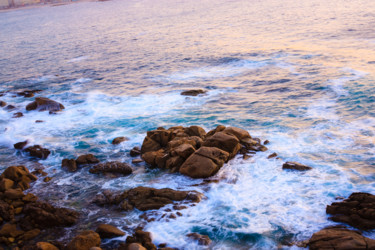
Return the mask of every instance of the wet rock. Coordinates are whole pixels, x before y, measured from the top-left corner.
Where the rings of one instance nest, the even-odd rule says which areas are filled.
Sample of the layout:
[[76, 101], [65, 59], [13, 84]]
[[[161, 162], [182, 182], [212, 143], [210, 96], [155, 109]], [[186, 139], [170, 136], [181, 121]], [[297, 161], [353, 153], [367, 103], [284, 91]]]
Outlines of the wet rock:
[[187, 238], [188, 237], [196, 241], [198, 241], [199, 246], [200, 245], [204, 245], [207, 246], [211, 244], [212, 241], [210, 239], [207, 235], [203, 235], [196, 233], [189, 233], [191, 234], [187, 234]]
[[196, 96], [201, 94], [205, 94], [207, 92], [206, 90], [198, 89], [194, 89], [192, 90], [188, 90], [181, 92], [181, 95], [190, 96]]
[[370, 230], [375, 229], [375, 195], [367, 193], [352, 193], [349, 198], [341, 202], [335, 202], [327, 206], [326, 210], [327, 214], [331, 214], [330, 219], [336, 222], [341, 222], [346, 223], [354, 227], [364, 230]]
[[43, 90], [23, 90], [25, 91], [17, 92], [18, 97], [19, 96], [28, 97], [33, 97], [35, 93], [41, 92]]
[[268, 145], [270, 143], [269, 140], [265, 140], [263, 143], [263, 145]]
[[18, 118], [23, 117], [23, 113], [21, 112], [17, 112], [15, 113], [14, 113], [12, 118]]
[[140, 159], [133, 159], [132, 162], [134, 164], [138, 164], [144, 162], [144, 160]]
[[34, 230], [27, 231], [22, 237], [22, 238], [24, 241], [28, 241], [36, 237], [40, 234], [41, 231], [38, 229], [32, 229]]
[[7, 237], [11, 237], [15, 238], [25, 233], [23, 232], [25, 231], [19, 230], [17, 229], [17, 225], [15, 224], [6, 223], [8, 224], [4, 224], [0, 231], [0, 236]]
[[27, 140], [25, 141], [16, 143], [13, 145], [15, 149], [17, 149], [21, 150], [27, 145], [28, 141]]
[[54, 178], [52, 177], [45, 177], [43, 180], [43, 182], [48, 182], [52, 180]]
[[64, 169], [68, 170], [69, 172], [73, 172], [77, 171], [77, 165], [76, 160], [72, 159], [64, 159], [63, 158], [61, 167]]
[[126, 235], [125, 234], [124, 232], [118, 229], [118, 228], [111, 225], [105, 224], [101, 224], [97, 227], [96, 231], [100, 236], [100, 238], [112, 238], [122, 236]]
[[351, 230], [344, 228], [325, 228], [318, 232], [313, 234], [309, 241], [308, 245], [310, 250], [327, 249], [361, 249], [365, 250], [370, 249], [375, 249], [375, 240], [362, 236], [360, 232]]
[[14, 181], [11, 180], [6, 178], [2, 178], [0, 181], [0, 192], [3, 192], [13, 187], [14, 185]]
[[24, 151], [29, 153], [30, 155], [30, 156], [42, 159], [46, 159], [49, 156], [50, 152], [49, 150], [44, 148], [39, 145], [36, 145], [29, 147], [24, 150]]
[[[25, 190], [29, 188], [31, 182], [36, 180], [38, 178], [37, 177], [30, 173], [28, 169], [24, 166], [11, 166], [4, 170], [4, 171], [0, 176], [0, 180], [3, 180], [3, 188], [7, 187], [7, 189], [10, 188], [18, 188], [22, 190]], [[9, 180], [13, 181], [13, 186], [10, 186], [10, 184]]]
[[[128, 247], [133, 243], [137, 243], [141, 245], [148, 250], [156, 250], [157, 248], [152, 242], [151, 234], [148, 232], [143, 231], [138, 229], [135, 232], [132, 236], [128, 236], [126, 240], [127, 246]], [[136, 246], [132, 245], [134, 246], [133, 247], [138, 247]], [[143, 248], [138, 248], [140, 249], [142, 249]]]
[[295, 170], [302, 171], [311, 170], [312, 168], [308, 166], [295, 162], [287, 162], [283, 164], [282, 168], [285, 169]]
[[32, 110], [45, 111], [55, 112], [60, 111], [65, 108], [62, 104], [47, 98], [43, 97], [36, 97], [34, 102], [29, 103], [26, 107], [27, 112], [28, 111]]
[[215, 147], [225, 151], [229, 153], [229, 157], [230, 159], [234, 157], [237, 154], [241, 147], [240, 146], [239, 140], [234, 135], [228, 134], [224, 132], [218, 132], [208, 138], [203, 142], [203, 146], [210, 147]]
[[212, 176], [217, 173], [217, 172], [229, 158], [229, 154], [221, 149], [214, 147], [201, 147], [192, 155], [184, 162], [180, 168], [180, 173], [189, 176], [193, 178], [206, 178]]
[[197, 136], [203, 139], [206, 135], [206, 134], [205, 130], [201, 127], [197, 126], [189, 126], [191, 127], [184, 128], [184, 132], [190, 136]]
[[4, 192], [4, 197], [10, 200], [13, 200], [22, 199], [25, 195], [21, 189], [9, 189]]
[[140, 244], [136, 243], [132, 243], [128, 245], [127, 250], [146, 250], [146, 248], [145, 248]]
[[132, 173], [132, 169], [128, 164], [115, 161], [111, 161], [113, 162], [108, 162], [96, 165], [92, 167], [89, 171], [91, 173], [115, 173], [125, 175], [129, 175]]
[[47, 242], [38, 242], [36, 245], [36, 249], [34, 250], [58, 250], [60, 249], [55, 246]]
[[5, 107], [7, 103], [3, 101], [0, 101], [0, 107]]
[[14, 109], [17, 108], [13, 105], [8, 105], [3, 109], [8, 110], [9, 110], [9, 111]]
[[273, 152], [275, 153], [270, 154], [267, 158], [268, 159], [274, 158], [277, 157], [277, 153]]
[[44, 202], [34, 202], [26, 205], [24, 209], [25, 218], [26, 222], [28, 220], [35, 226], [41, 229], [46, 228], [58, 226], [70, 226], [76, 223], [79, 217], [79, 213], [73, 210], [65, 208], [57, 208], [48, 203]]
[[35, 123], [41, 123], [45, 121], [42, 120], [36, 120]]
[[85, 231], [80, 234], [77, 236], [67, 245], [66, 250], [90, 250], [90, 248], [95, 247], [99, 247], [101, 242], [101, 240], [99, 234], [93, 231], [89, 230], [90, 231]]
[[134, 147], [134, 148], [130, 150], [130, 156], [133, 157], [140, 155], [141, 155], [141, 151], [139, 147]]
[[130, 139], [126, 137], [117, 137], [113, 139], [112, 144], [115, 145], [119, 144], [125, 141], [127, 141]]
[[92, 154], [85, 154], [87, 155], [82, 155], [77, 158], [76, 161], [77, 165], [91, 164], [95, 164], [101, 162]]

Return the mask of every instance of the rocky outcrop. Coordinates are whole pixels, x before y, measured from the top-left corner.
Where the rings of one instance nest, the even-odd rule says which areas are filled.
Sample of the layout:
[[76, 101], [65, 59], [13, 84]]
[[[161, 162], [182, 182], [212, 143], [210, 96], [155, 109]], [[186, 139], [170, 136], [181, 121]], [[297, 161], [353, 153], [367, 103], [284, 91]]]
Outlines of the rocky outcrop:
[[354, 193], [349, 196], [349, 198], [341, 202], [336, 202], [331, 204], [327, 206], [326, 210], [327, 214], [333, 215], [329, 218], [336, 222], [341, 222], [346, 223], [354, 227], [365, 230], [370, 230], [375, 229], [375, 195], [367, 193]]
[[210, 238], [206, 235], [202, 235], [197, 233], [190, 233], [186, 235], [187, 237], [192, 239], [198, 242], [199, 245], [203, 245], [207, 246], [211, 244], [212, 242]]
[[46, 111], [55, 112], [60, 111], [65, 108], [62, 104], [47, 98], [43, 97], [36, 97], [34, 102], [29, 103], [26, 107], [27, 112], [28, 111], [35, 110], [42, 111]]
[[99, 234], [93, 231], [89, 230], [83, 232], [74, 238], [73, 238], [71, 242], [67, 245], [66, 250], [89, 250], [93, 247], [99, 247], [101, 242], [101, 240]]
[[15, 149], [21, 150], [27, 145], [28, 141], [27, 140], [25, 141], [16, 143], [13, 145]]
[[136, 208], [143, 211], [158, 209], [168, 204], [172, 204], [176, 202], [184, 202], [195, 203], [200, 202], [203, 195], [201, 193], [194, 191], [178, 191], [167, 188], [162, 189], [158, 189], [146, 187], [137, 187], [121, 193], [114, 193], [106, 191], [101, 194], [97, 196], [94, 202], [99, 205], [119, 205], [120, 208], [127, 211]]
[[100, 236], [100, 238], [112, 238], [122, 236], [126, 235], [125, 234], [125, 233], [116, 227], [115, 227], [111, 225], [105, 224], [101, 224], [97, 227], [96, 231]]
[[295, 162], [287, 162], [283, 164], [282, 168], [284, 169], [293, 170], [304, 171], [311, 170], [312, 168], [308, 166]]
[[129, 175], [132, 173], [132, 169], [128, 164], [115, 161], [111, 161], [113, 162], [108, 162], [96, 165], [92, 167], [89, 171], [91, 173], [112, 173], [124, 175]]
[[113, 139], [112, 144], [115, 145], [119, 144], [125, 141], [127, 141], [130, 139], [126, 137], [117, 137]]
[[308, 243], [309, 248], [310, 250], [333, 249], [361, 249], [366, 250], [371, 249], [375, 249], [375, 240], [362, 236], [360, 232], [351, 230], [344, 228], [325, 228], [318, 232], [313, 234]]
[[35, 145], [30, 147], [29, 147], [24, 150], [25, 152], [29, 153], [30, 156], [42, 159], [46, 159], [49, 155], [51, 152], [47, 149], [44, 148], [39, 145]]
[[264, 151], [268, 149], [261, 144], [259, 139], [251, 137], [247, 131], [240, 128], [220, 126], [206, 133], [204, 129], [198, 126], [194, 126], [186, 127], [178, 126], [167, 129], [160, 128], [150, 131], [148, 131], [141, 148], [142, 158], [145, 162], [153, 167], [168, 169], [172, 172], [179, 172], [193, 178], [206, 178], [216, 174], [223, 164], [234, 157], [238, 153], [245, 155], [249, 152]]
[[188, 90], [181, 92], [181, 95], [188, 96], [196, 96], [201, 94], [205, 94], [207, 92], [206, 90], [198, 89], [194, 89], [192, 90]]

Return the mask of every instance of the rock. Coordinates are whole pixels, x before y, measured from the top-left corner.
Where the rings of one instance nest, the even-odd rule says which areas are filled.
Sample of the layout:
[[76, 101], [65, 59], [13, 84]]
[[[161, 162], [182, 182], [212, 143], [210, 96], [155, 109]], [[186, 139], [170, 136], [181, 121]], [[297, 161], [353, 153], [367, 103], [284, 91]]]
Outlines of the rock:
[[125, 234], [124, 232], [118, 229], [118, 228], [111, 225], [105, 224], [101, 224], [97, 227], [96, 231], [100, 236], [100, 238], [112, 238], [122, 236], [126, 235]]
[[25, 90], [21, 92], [17, 92], [17, 95], [22, 96], [26, 98], [27, 97], [33, 97], [35, 92], [36, 93], [43, 91], [41, 90]]
[[6, 185], [8, 185], [9, 188], [10, 182], [6, 180], [6, 179], [10, 180], [14, 182], [13, 187], [18, 188], [22, 189], [20, 190], [25, 190], [29, 188], [30, 186], [30, 182], [34, 181], [37, 179], [34, 175], [30, 173], [26, 167], [22, 166], [13, 166], [9, 167], [1, 174], [0, 179], [6, 181], [1, 184]]
[[229, 154], [221, 149], [214, 147], [201, 147], [184, 162], [180, 168], [180, 173], [189, 176], [193, 178], [207, 178], [217, 173], [217, 172], [229, 158]]
[[248, 139], [251, 139], [251, 137], [249, 133], [245, 130], [240, 128], [234, 127], [227, 127], [222, 131], [225, 133], [233, 135], [237, 138], [240, 142], [245, 141]]
[[76, 161], [77, 165], [91, 164], [95, 164], [101, 162], [92, 154], [85, 154], [87, 155], [82, 155], [77, 158]]
[[136, 243], [132, 243], [128, 245], [127, 250], [146, 250], [146, 248], [145, 248], [140, 244]]
[[375, 229], [375, 195], [367, 193], [352, 193], [349, 198], [341, 202], [335, 202], [327, 206], [326, 210], [327, 214], [331, 214], [330, 219], [336, 222], [341, 222], [346, 223], [354, 227], [364, 230], [370, 230]]
[[6, 178], [2, 178], [0, 181], [0, 192], [3, 192], [13, 187], [14, 185], [14, 181], [11, 180]]
[[3, 101], [0, 101], [0, 107], [5, 107], [7, 103]]
[[10, 221], [14, 216], [14, 211], [10, 206], [9, 204], [2, 200], [0, 200], [0, 217], [6, 221]]
[[21, 112], [17, 112], [15, 113], [14, 113], [12, 118], [18, 118], [23, 117], [23, 113]]
[[295, 162], [287, 162], [283, 164], [282, 168], [284, 169], [288, 169], [302, 171], [311, 170], [312, 168], [308, 166]]
[[351, 230], [344, 228], [325, 228], [318, 232], [313, 234], [309, 241], [308, 245], [310, 250], [329, 249], [346, 249], [350, 250], [355, 249], [361, 249], [365, 250], [370, 249], [375, 249], [375, 240], [362, 236], [360, 232]]
[[188, 144], [183, 144], [173, 149], [175, 150], [172, 151], [172, 155], [177, 155], [184, 159], [186, 159], [192, 154], [195, 152], [195, 148], [192, 145]]
[[265, 140], [263, 143], [263, 145], [266, 145], [270, 143], [269, 140]]
[[122, 142], [127, 141], [130, 139], [126, 137], [117, 137], [113, 139], [112, 144], [116, 145], [121, 143]]
[[47, 98], [43, 97], [36, 97], [34, 102], [29, 103], [26, 107], [27, 112], [28, 111], [32, 110], [45, 111], [50, 111], [54, 112], [59, 111], [66, 108], [63, 105], [57, 102]]
[[191, 126], [189, 127], [184, 129], [184, 132], [190, 136], [197, 136], [203, 139], [206, 135], [206, 134], [205, 130], [201, 127], [197, 126]]
[[16, 224], [12, 224], [8, 223], [6, 224], [4, 224], [0, 231], [0, 236], [11, 237], [15, 238], [23, 234], [25, 232], [17, 229], [17, 225]]
[[206, 134], [206, 137], [209, 137], [215, 134], [215, 133], [223, 131], [226, 127], [222, 125], [218, 125], [216, 128], [210, 131]]
[[90, 250], [91, 247], [99, 247], [101, 242], [101, 240], [99, 234], [93, 231], [89, 230], [90, 231], [85, 231], [80, 234], [77, 236], [67, 245], [66, 250]]
[[48, 203], [44, 202], [34, 202], [27, 204], [24, 208], [24, 214], [29, 218], [24, 218], [27, 219], [32, 220], [33, 224], [40, 229], [58, 226], [70, 226], [76, 223], [79, 217], [79, 213], [73, 210], [65, 208], [57, 208]]
[[133, 159], [132, 162], [134, 164], [138, 164], [144, 162], [144, 160], [140, 159]]
[[13, 200], [22, 199], [25, 195], [22, 190], [18, 189], [7, 189], [4, 193], [4, 197], [8, 199]]
[[54, 178], [52, 177], [45, 177], [43, 180], [43, 182], [48, 182], [52, 180]]
[[196, 96], [200, 94], [204, 94], [208, 91], [200, 89], [194, 89], [192, 90], [188, 90], [181, 92], [181, 95], [190, 96]]
[[13, 145], [15, 149], [17, 149], [21, 150], [27, 145], [28, 141], [28, 140], [25, 141], [16, 143]]
[[12, 110], [16, 108], [14, 105], [8, 105], [3, 109], [8, 110]]
[[234, 135], [228, 134], [224, 132], [218, 132], [208, 138], [203, 142], [203, 146], [210, 147], [215, 147], [223, 150], [229, 153], [229, 159], [233, 158], [237, 153], [240, 149], [240, 144], [238, 139]]
[[38, 197], [31, 193], [27, 193], [22, 199], [22, 201], [27, 202], [35, 202], [38, 198]]
[[271, 159], [272, 158], [277, 157], [277, 153], [273, 152], [275, 153], [270, 154], [267, 158], [267, 159]]
[[36, 250], [59, 250], [58, 248], [51, 244], [47, 242], [38, 242], [36, 245]]
[[91, 173], [116, 173], [124, 175], [129, 175], [132, 173], [132, 169], [128, 164], [115, 161], [111, 161], [113, 162], [108, 162], [96, 165], [92, 167], [89, 171]]
[[29, 147], [24, 150], [24, 151], [29, 153], [30, 155], [30, 156], [42, 159], [46, 159], [49, 156], [50, 152], [48, 149], [43, 148], [39, 145], [36, 145]]
[[36, 120], [35, 123], [41, 123], [45, 121], [42, 120]]
[[212, 241], [210, 239], [207, 235], [203, 235], [196, 233], [189, 233], [191, 234], [187, 234], [187, 238], [188, 237], [194, 240], [198, 241], [199, 246], [200, 245], [204, 245], [207, 246], [211, 244]]
[[[133, 243], [137, 243], [141, 245], [148, 250], [155, 250], [157, 249], [155, 245], [152, 242], [151, 234], [148, 232], [143, 231], [139, 229], [135, 231], [135, 232], [132, 236], [128, 236], [126, 240], [126, 242], [128, 245], [128, 246], [132, 244]], [[137, 247], [139, 246], [134, 246], [134, 245], [132, 246]], [[138, 248], [139, 249], [144, 249], [142, 248]], [[134, 249], [138, 249], [136, 248], [134, 248]]]
[[64, 159], [63, 158], [61, 167], [64, 169], [68, 170], [69, 172], [73, 172], [77, 171], [77, 165], [76, 160], [72, 159]]
[[141, 151], [139, 147], [134, 147], [134, 148], [130, 150], [130, 156], [133, 157], [140, 155], [141, 155]]
[[22, 238], [24, 241], [28, 241], [36, 237], [40, 234], [41, 231], [38, 229], [32, 229], [34, 230], [27, 231], [22, 237]]

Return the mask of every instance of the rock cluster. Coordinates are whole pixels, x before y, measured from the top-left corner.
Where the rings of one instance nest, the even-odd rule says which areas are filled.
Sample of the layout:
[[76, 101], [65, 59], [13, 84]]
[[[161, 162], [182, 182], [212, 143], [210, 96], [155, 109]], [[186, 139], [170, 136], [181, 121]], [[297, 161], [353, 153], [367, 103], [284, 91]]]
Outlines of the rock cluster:
[[173, 172], [179, 172], [193, 178], [206, 178], [212, 176], [228, 161], [233, 158], [236, 154], [241, 153], [245, 155], [250, 152], [263, 151], [268, 150], [265, 146], [260, 144], [260, 140], [256, 138], [252, 138], [247, 131], [239, 128], [233, 127], [218, 126], [217, 128], [206, 133], [204, 129], [198, 126], [185, 127], [179, 126], [167, 129], [161, 128], [152, 131], [148, 131], [141, 148], [142, 159], [151, 166], [169, 170]]

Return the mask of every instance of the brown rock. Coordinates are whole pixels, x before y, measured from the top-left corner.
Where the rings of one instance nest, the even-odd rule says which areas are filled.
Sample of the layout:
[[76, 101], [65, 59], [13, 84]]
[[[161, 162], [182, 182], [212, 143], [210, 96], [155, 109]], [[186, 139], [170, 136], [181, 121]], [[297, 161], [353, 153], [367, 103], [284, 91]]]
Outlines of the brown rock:
[[0, 180], [0, 191], [3, 192], [13, 187], [14, 185], [14, 181], [11, 180], [6, 178], [4, 178]]
[[82, 155], [77, 158], [76, 160], [76, 164], [78, 165], [91, 164], [95, 164], [101, 162], [92, 154], [85, 154], [87, 155]]
[[283, 164], [282, 168], [284, 169], [288, 169], [302, 171], [311, 170], [312, 168], [308, 166], [295, 162], [287, 162]]
[[21, 230], [18, 230], [16, 224], [12, 224], [8, 223], [6, 224], [4, 224], [0, 231], [0, 236], [11, 237], [15, 238], [23, 234], [25, 232]]
[[272, 158], [277, 157], [277, 153], [273, 152], [275, 153], [270, 154], [267, 158], [267, 159], [271, 159]]
[[19, 142], [14, 144], [14, 148], [17, 149], [21, 150], [27, 145], [28, 141], [26, 140], [27, 141]]
[[7, 103], [3, 101], [0, 101], [0, 107], [5, 107]]
[[348, 250], [361, 249], [365, 250], [370, 249], [375, 249], [375, 240], [362, 236], [360, 232], [351, 230], [344, 228], [325, 228], [318, 232], [313, 234], [309, 241], [308, 245], [310, 250], [329, 249], [346, 249]]
[[265, 140], [263, 144], [264, 145], [266, 145], [270, 143], [269, 140]]
[[96, 165], [92, 167], [89, 171], [91, 173], [116, 173], [124, 175], [129, 175], [132, 173], [132, 169], [128, 164], [115, 161], [111, 161], [113, 162], [108, 162], [101, 164]]
[[128, 250], [146, 250], [146, 248], [145, 248], [140, 244], [136, 243], [132, 243], [128, 245]]
[[17, 112], [15, 113], [14, 113], [12, 118], [18, 118], [23, 117], [23, 113], [21, 112]]
[[205, 94], [207, 92], [206, 90], [198, 89], [194, 89], [192, 90], [188, 90], [181, 92], [181, 95], [190, 96], [196, 96], [201, 94]]
[[200, 245], [204, 245], [207, 246], [211, 244], [212, 241], [210, 239], [207, 235], [203, 235], [196, 233], [189, 233], [191, 234], [187, 234], [187, 238], [188, 237], [194, 240], [198, 241], [199, 246]]
[[49, 156], [50, 152], [48, 149], [43, 148], [39, 145], [36, 145], [29, 147], [25, 149], [25, 152], [27, 152], [31, 155], [30, 156], [42, 159], [46, 159]]
[[47, 98], [43, 97], [36, 97], [34, 102], [29, 103], [26, 107], [27, 112], [28, 111], [32, 110], [45, 111], [50, 111], [54, 112], [59, 111], [66, 108], [63, 105], [57, 102]]
[[22, 201], [27, 202], [33, 202], [37, 201], [38, 197], [31, 193], [27, 193], [22, 199]]
[[329, 218], [336, 222], [341, 222], [346, 223], [354, 227], [365, 230], [370, 230], [375, 229], [375, 195], [367, 193], [352, 193], [349, 198], [341, 202], [335, 202], [327, 206], [326, 210], [327, 214], [331, 214], [333, 216]]
[[8, 105], [3, 109], [8, 110], [9, 110], [9, 111], [14, 109], [17, 108], [13, 105]]
[[223, 150], [229, 153], [229, 157], [230, 159], [234, 157], [240, 149], [240, 145], [239, 141], [235, 136], [222, 132], [218, 132], [208, 138], [203, 142], [203, 146], [210, 147], [215, 147]]
[[96, 231], [100, 236], [100, 238], [112, 238], [122, 236], [126, 235], [125, 234], [124, 232], [118, 229], [118, 228], [111, 225], [105, 224], [101, 224], [97, 227]]
[[126, 137], [117, 137], [113, 139], [112, 144], [116, 145], [121, 143], [122, 142], [127, 141], [130, 139]]
[[206, 134], [206, 137], [209, 137], [215, 134], [215, 133], [223, 131], [226, 127], [222, 125], [218, 125], [216, 128], [210, 131]]
[[38, 242], [36, 245], [36, 250], [60, 250], [57, 247], [47, 242]]
[[144, 162], [144, 160], [140, 159], [133, 159], [132, 162], [134, 164], [138, 164]]
[[223, 165], [227, 161], [229, 154], [221, 149], [214, 147], [201, 147], [184, 162], [180, 168], [180, 173], [189, 176], [193, 178], [206, 178], [212, 176], [217, 173], [217, 172]]
[[186, 159], [192, 154], [195, 152], [195, 148], [192, 145], [188, 144], [182, 144], [174, 149], [175, 154], [176, 154], [181, 157], [181, 158]]
[[4, 193], [4, 197], [11, 200], [15, 200], [23, 198], [25, 195], [22, 190], [18, 189], [7, 189]]
[[77, 165], [76, 160], [72, 159], [63, 159], [62, 162], [62, 168], [68, 170], [69, 172], [73, 172], [77, 171]]
[[54, 178], [50, 177], [46, 177], [42, 180], [45, 182], [48, 182], [52, 180]]
[[41, 231], [38, 229], [32, 229], [34, 230], [27, 231], [22, 237], [22, 238], [24, 241], [28, 241], [36, 237], [40, 234]]
[[[140, 230], [136, 230], [133, 236], [128, 236], [126, 240], [126, 242], [128, 245], [128, 246], [132, 244], [133, 243], [138, 243], [148, 250], [155, 250], [157, 249], [155, 245], [152, 242], [151, 234], [148, 232], [147, 232]], [[138, 248], [141, 249], [143, 248]], [[136, 247], [135, 249], [137, 249]]]
[[84, 231], [73, 239], [67, 246], [66, 249], [69, 250], [90, 250], [91, 247], [99, 247], [101, 242], [100, 235], [93, 231]]
[[33, 97], [35, 92], [36, 93], [43, 91], [41, 90], [25, 90], [23, 91], [15, 93], [20, 96], [22, 96], [26, 98], [27, 97]]
[[140, 155], [141, 155], [141, 151], [139, 147], [134, 147], [134, 148], [130, 150], [130, 156], [134, 157]]
[[203, 139], [205, 137], [206, 133], [204, 129], [198, 126], [191, 126], [189, 127], [184, 129], [184, 132], [190, 136], [197, 136]]

